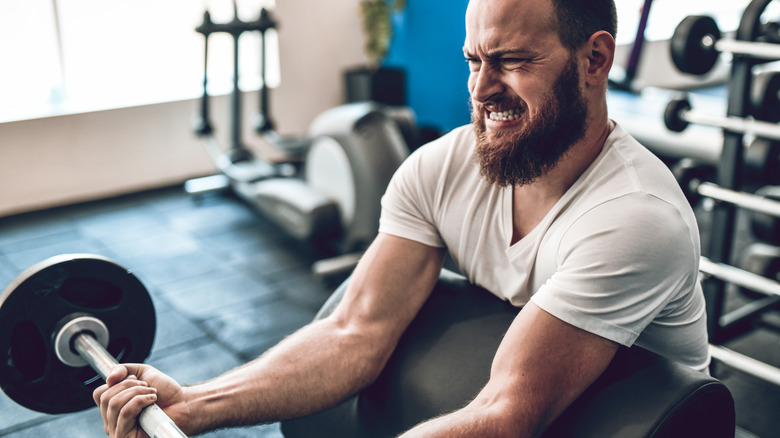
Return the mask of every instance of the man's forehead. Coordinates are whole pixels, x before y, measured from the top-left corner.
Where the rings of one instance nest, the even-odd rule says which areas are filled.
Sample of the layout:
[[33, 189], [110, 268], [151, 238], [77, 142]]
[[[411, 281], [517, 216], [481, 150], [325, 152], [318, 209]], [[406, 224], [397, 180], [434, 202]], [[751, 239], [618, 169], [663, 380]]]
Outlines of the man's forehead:
[[470, 0], [467, 7], [466, 16], [466, 26], [487, 27], [497, 26], [508, 27], [515, 25], [536, 24], [540, 26], [546, 26], [552, 24], [553, 12], [554, 8], [551, 0]]
[[520, 49], [522, 47], [495, 47], [499, 41], [504, 42], [509, 39], [518, 40], [533, 40], [555, 32], [552, 20], [552, 5], [551, 0], [470, 0], [466, 15], [466, 31], [465, 50], [476, 45], [489, 47], [493, 50]]

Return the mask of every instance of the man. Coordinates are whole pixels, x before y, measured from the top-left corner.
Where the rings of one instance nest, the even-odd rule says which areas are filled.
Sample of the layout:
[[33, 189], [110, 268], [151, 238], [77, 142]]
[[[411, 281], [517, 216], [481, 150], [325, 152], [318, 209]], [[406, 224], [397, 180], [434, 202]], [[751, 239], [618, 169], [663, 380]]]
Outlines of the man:
[[664, 165], [607, 118], [606, 85], [614, 54], [615, 17], [613, 0], [472, 0], [467, 9], [464, 53], [469, 64], [473, 127], [460, 128], [414, 153], [398, 170], [384, 198], [380, 233], [357, 266], [342, 302], [330, 316], [308, 325], [253, 362], [202, 384], [184, 388], [148, 365], [119, 366], [94, 394], [111, 437], [139, 436], [135, 420], [142, 407], [156, 401], [185, 432], [196, 433], [216, 428], [275, 421], [310, 414], [334, 405], [371, 383], [380, 374], [399, 338], [428, 297], [438, 277], [446, 248], [468, 279], [523, 308], [507, 332], [495, 356], [488, 384], [468, 406], [440, 418], [431, 420], [407, 432], [408, 437], [537, 436], [604, 371], [619, 345], [637, 344], [700, 370], [708, 364], [703, 296], [697, 280], [699, 243], [695, 219], [676, 183]]

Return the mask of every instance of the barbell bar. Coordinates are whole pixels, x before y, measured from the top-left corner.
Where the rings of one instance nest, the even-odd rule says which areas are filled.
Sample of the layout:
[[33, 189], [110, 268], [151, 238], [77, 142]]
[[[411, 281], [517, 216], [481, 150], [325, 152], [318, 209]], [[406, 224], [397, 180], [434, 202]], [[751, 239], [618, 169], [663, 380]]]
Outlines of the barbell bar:
[[[695, 205], [701, 197], [709, 198], [716, 201], [723, 202], [754, 212], [780, 219], [780, 201], [769, 197], [725, 188], [705, 180], [710, 173], [703, 167], [697, 166], [693, 163], [682, 161], [673, 170], [674, 175], [690, 204]], [[774, 223], [768, 225], [763, 223], [760, 227], [773, 230]], [[756, 193], [763, 193], [762, 188]]]
[[695, 15], [686, 17], [677, 26], [670, 41], [671, 57], [676, 67], [682, 72], [697, 75], [703, 75], [710, 71], [717, 61], [719, 54], [723, 52], [765, 60], [780, 60], [780, 45], [772, 43], [735, 40], [722, 38], [720, 31], [714, 19], [709, 16]]
[[[700, 257], [699, 271], [706, 277], [713, 277], [736, 286], [743, 287], [767, 296], [780, 297], [780, 282], [768, 278], [724, 263], [713, 262], [705, 257]], [[709, 352], [713, 358], [725, 364], [766, 381], [780, 386], [780, 369], [740, 353], [710, 343]]]
[[[155, 310], [147, 290], [131, 272], [108, 258], [83, 254], [72, 254], [53, 257], [24, 270], [0, 295], [0, 351], [4, 355], [0, 365], [0, 388], [14, 401], [30, 409], [51, 414], [74, 412], [93, 407], [92, 392], [98, 384], [95, 372], [105, 380], [118, 361], [115, 356], [129, 362], [142, 362], [150, 353], [155, 331]], [[145, 408], [139, 417], [139, 424], [151, 438], [178, 438], [187, 437], [157, 405], [153, 404]]]
[[732, 116], [727, 116], [711, 115], [698, 112], [692, 110], [691, 105], [688, 99], [684, 97], [678, 97], [669, 102], [664, 112], [664, 121], [667, 128], [674, 132], [682, 132], [690, 123], [721, 128], [725, 130], [743, 134], [748, 133], [752, 133], [761, 138], [780, 140], [780, 125], [773, 123], [763, 121]]
[[705, 257], [700, 257], [699, 271], [706, 277], [713, 277], [733, 285], [745, 288], [759, 293], [763, 295], [780, 297], [780, 282], [768, 278], [724, 263], [714, 262]]
[[[95, 327], [101, 327], [106, 330], [106, 337], [108, 336], [106, 327], [99, 319], [89, 316], [79, 316], [69, 321], [59, 332], [56, 338], [62, 338], [64, 342], [56, 344], [56, 354], [62, 361], [63, 347], [75, 350], [82, 359], [105, 380], [118, 362], [105, 348], [98, 340], [94, 334]], [[138, 421], [142, 429], [152, 438], [181, 438], [186, 436], [162, 410], [156, 403], [144, 408], [138, 417]], [[90, 327], [77, 327], [77, 324], [83, 324], [87, 322], [92, 323]]]

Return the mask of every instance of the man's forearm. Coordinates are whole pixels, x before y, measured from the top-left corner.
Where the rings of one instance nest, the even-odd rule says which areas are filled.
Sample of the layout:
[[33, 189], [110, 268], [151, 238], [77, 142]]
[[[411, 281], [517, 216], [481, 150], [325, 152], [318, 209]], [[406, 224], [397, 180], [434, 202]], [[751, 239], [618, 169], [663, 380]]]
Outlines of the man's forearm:
[[389, 353], [377, 351], [363, 335], [352, 330], [340, 327], [331, 320], [325, 319], [311, 324], [292, 335], [254, 361], [228, 372], [217, 378], [185, 389], [185, 395], [190, 412], [192, 432], [201, 432], [217, 428], [271, 422], [310, 414], [334, 405], [371, 383], [382, 369]]

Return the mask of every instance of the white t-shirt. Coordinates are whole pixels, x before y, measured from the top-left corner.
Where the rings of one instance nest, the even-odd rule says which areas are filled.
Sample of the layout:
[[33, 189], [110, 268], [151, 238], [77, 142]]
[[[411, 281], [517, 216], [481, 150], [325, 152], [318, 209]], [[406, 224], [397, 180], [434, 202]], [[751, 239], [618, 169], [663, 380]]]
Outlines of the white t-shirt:
[[677, 182], [663, 163], [616, 125], [598, 157], [530, 233], [512, 245], [512, 189], [491, 185], [481, 177], [475, 155], [475, 136], [470, 125], [459, 128], [414, 152], [396, 172], [382, 201], [380, 231], [435, 247], [445, 247], [467, 280], [520, 307], [531, 301], [560, 320], [626, 346], [638, 345], [699, 370], [705, 370], [709, 362], [704, 299], [698, 277], [700, 244], [696, 219]]

